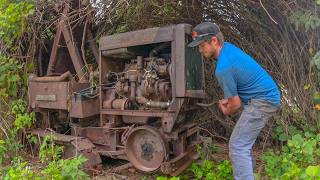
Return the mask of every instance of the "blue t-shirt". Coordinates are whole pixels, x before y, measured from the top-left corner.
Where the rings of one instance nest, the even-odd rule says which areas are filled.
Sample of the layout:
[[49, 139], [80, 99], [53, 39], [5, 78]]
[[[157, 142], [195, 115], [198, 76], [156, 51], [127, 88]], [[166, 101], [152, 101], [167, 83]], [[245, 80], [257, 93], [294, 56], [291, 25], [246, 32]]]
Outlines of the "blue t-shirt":
[[231, 43], [225, 42], [222, 48], [219, 56], [217, 62], [215, 73], [219, 83], [223, 90], [225, 99], [238, 95], [243, 103], [246, 104], [252, 99], [261, 99], [266, 100], [277, 106], [281, 105], [280, 104], [280, 93], [278, 88], [276, 84], [269, 74], [251, 57], [244, 52], [240, 49]]

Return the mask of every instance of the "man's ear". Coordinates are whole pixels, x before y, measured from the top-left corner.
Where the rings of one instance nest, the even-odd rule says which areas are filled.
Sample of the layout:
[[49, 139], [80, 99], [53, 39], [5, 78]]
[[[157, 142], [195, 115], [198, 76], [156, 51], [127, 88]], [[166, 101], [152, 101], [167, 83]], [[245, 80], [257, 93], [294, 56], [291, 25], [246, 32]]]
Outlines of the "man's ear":
[[217, 37], [213, 36], [211, 38], [211, 42], [215, 45], [219, 44]]

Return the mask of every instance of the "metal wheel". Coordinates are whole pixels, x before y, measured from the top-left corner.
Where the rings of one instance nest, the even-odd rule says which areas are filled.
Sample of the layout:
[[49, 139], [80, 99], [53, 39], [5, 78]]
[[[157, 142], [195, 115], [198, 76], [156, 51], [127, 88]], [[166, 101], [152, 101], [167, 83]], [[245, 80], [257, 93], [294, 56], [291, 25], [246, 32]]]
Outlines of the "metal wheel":
[[154, 128], [150, 126], [142, 126], [135, 128], [129, 133], [128, 138], [126, 142], [126, 152], [128, 159], [133, 165], [136, 168], [142, 171], [147, 172], [151, 172], [157, 170], [166, 159], [167, 155], [167, 146], [165, 142], [159, 132]]

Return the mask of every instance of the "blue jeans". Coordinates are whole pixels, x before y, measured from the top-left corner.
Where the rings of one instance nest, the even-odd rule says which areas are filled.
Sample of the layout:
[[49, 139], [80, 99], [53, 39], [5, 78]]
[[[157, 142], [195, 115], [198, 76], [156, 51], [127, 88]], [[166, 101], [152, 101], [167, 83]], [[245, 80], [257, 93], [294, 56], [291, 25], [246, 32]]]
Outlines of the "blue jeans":
[[229, 142], [229, 156], [231, 160], [233, 167], [233, 172], [235, 180], [254, 180], [253, 172], [254, 162], [252, 155], [252, 147], [255, 142], [257, 137], [262, 129], [265, 125], [270, 117], [277, 111], [278, 107], [265, 100], [260, 100], [254, 99], [247, 105], [245, 105], [243, 111], [234, 128], [231, 136]]

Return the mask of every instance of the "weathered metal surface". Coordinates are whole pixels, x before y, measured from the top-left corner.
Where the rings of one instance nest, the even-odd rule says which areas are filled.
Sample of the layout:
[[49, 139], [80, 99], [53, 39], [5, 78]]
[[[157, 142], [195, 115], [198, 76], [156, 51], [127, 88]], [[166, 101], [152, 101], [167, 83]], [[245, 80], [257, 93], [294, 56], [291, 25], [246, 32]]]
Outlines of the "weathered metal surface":
[[[175, 83], [177, 83], [176, 89], [175, 94], [176, 92], [176, 97], [186, 97], [203, 98], [205, 95], [198, 96], [197, 94], [193, 94], [192, 91], [186, 95], [186, 91], [190, 89], [193, 90], [199, 90], [204, 95], [204, 82], [203, 84], [204, 75], [202, 67], [203, 65], [202, 59], [197, 49], [187, 47], [187, 45], [190, 41], [191, 37], [190, 36], [192, 26], [184, 24], [180, 24], [176, 26], [175, 37], [173, 52], [174, 52], [173, 57], [175, 68]], [[197, 85], [193, 88], [192, 85]], [[192, 82], [190, 82], [191, 80], [192, 78]]]
[[59, 47], [59, 43], [61, 42], [62, 36], [61, 25], [58, 25], [57, 28], [56, 34], [54, 39], [53, 48], [52, 47], [50, 58], [48, 67], [47, 71], [47, 75], [50, 75], [54, 73], [55, 65], [56, 65], [57, 57], [58, 54], [57, 54]]
[[[185, 45], [186, 39], [185, 41], [186, 34], [184, 31], [185, 27], [186, 29], [187, 27], [181, 25], [176, 27], [175, 36], [176, 37], [175, 41], [173, 41], [174, 44], [172, 57], [174, 62], [175, 68], [175, 76], [174, 83], [178, 85], [176, 86], [175, 87], [175, 97], [184, 97], [185, 95], [186, 79], [185, 73], [186, 75], [185, 62]], [[191, 26], [188, 26], [188, 28], [189, 33], [191, 30]]]
[[100, 155], [106, 156], [116, 159], [128, 160], [128, 158], [127, 157], [124, 149], [119, 149], [117, 150], [112, 151], [102, 150], [98, 151]]
[[49, 76], [37, 77], [33, 77], [29, 80], [31, 81], [36, 82], [57, 82], [68, 81], [72, 79], [72, 74], [68, 71], [59, 76]]
[[186, 153], [180, 155], [169, 161], [162, 164], [160, 170], [165, 174], [167, 174], [171, 176], [176, 176], [182, 173], [185, 169], [189, 167], [193, 160], [195, 160], [199, 158], [199, 155], [197, 154], [195, 146], [191, 146], [193, 147], [189, 147]]
[[82, 58], [78, 49], [76, 46], [75, 42], [73, 40], [72, 33], [70, 32], [70, 28], [68, 28], [67, 24], [63, 21], [62, 20], [61, 24], [63, 36], [64, 36], [67, 47], [69, 51], [69, 53], [75, 69], [79, 78], [79, 81], [82, 82], [86, 82], [87, 80], [87, 78], [83, 70], [84, 68], [84, 64]]
[[[167, 137], [168, 139], [172, 139], [174, 143], [173, 144], [173, 153], [175, 157], [175, 158], [163, 163], [160, 168], [161, 170], [164, 174], [168, 174], [172, 176], [176, 176], [180, 174], [182, 172], [191, 164], [193, 160], [197, 159], [199, 155], [198, 154], [196, 150], [196, 145], [202, 143], [199, 139], [199, 129], [197, 125], [193, 123], [189, 123], [191, 124], [186, 124], [177, 129], [168, 136]], [[188, 141], [193, 143], [187, 143]]]
[[167, 158], [168, 154], [168, 148], [163, 138], [158, 131], [154, 128], [150, 126], [141, 126], [133, 129], [130, 133], [126, 142], [126, 154], [129, 160], [133, 165], [133, 166], [142, 171], [151, 172], [157, 170], [161, 165]]
[[29, 91], [28, 89], [29, 97], [29, 101], [31, 105], [32, 108], [41, 108], [56, 109], [67, 110], [68, 109], [69, 91], [69, 82], [53, 82], [49, 83], [41, 82], [31, 82], [33, 81], [29, 82]]
[[100, 112], [99, 107], [99, 99], [98, 97], [85, 99], [77, 99], [73, 96], [72, 101], [71, 99], [70, 117], [77, 118], [84, 118], [96, 115], [99, 115]]
[[104, 145], [108, 143], [107, 135], [104, 132], [104, 128], [102, 127], [88, 127], [84, 128], [80, 127], [73, 127], [72, 130], [73, 130], [72, 133], [74, 136], [86, 137], [87, 138], [92, 142], [96, 144]]
[[133, 116], [140, 116], [157, 117], [164, 117], [171, 116], [175, 113], [168, 112], [166, 111], [162, 111], [146, 110], [127, 110], [113, 110], [102, 109], [101, 112], [103, 114], [116, 115]]
[[132, 167], [133, 165], [130, 163], [128, 163], [123, 165], [117, 166], [119, 167], [112, 168], [111, 172], [120, 173], [122, 171]]
[[164, 42], [168, 42], [173, 40], [174, 36], [174, 27], [176, 26], [169, 26], [167, 27], [162, 27], [152, 28], [141, 30], [124, 33], [120, 34], [115, 34], [117, 35], [103, 37], [100, 39], [99, 46], [100, 51], [101, 51], [120, 48], [133, 46]]
[[139, 124], [141, 125], [145, 124], [149, 124], [147, 123], [152, 120], [152, 118], [147, 116], [122, 116], [122, 119], [124, 123], [131, 124]]
[[180, 114], [181, 114], [181, 110], [185, 103], [185, 99], [183, 98], [175, 98], [172, 103], [171, 105], [168, 109], [168, 111], [174, 111], [174, 114], [170, 115], [172, 116], [167, 116], [163, 117], [161, 123], [162, 121], [162, 128], [164, 132], [169, 133], [171, 132], [174, 126], [175, 122]]
[[36, 95], [36, 96], [35, 100], [38, 101], [56, 101], [56, 95]]

